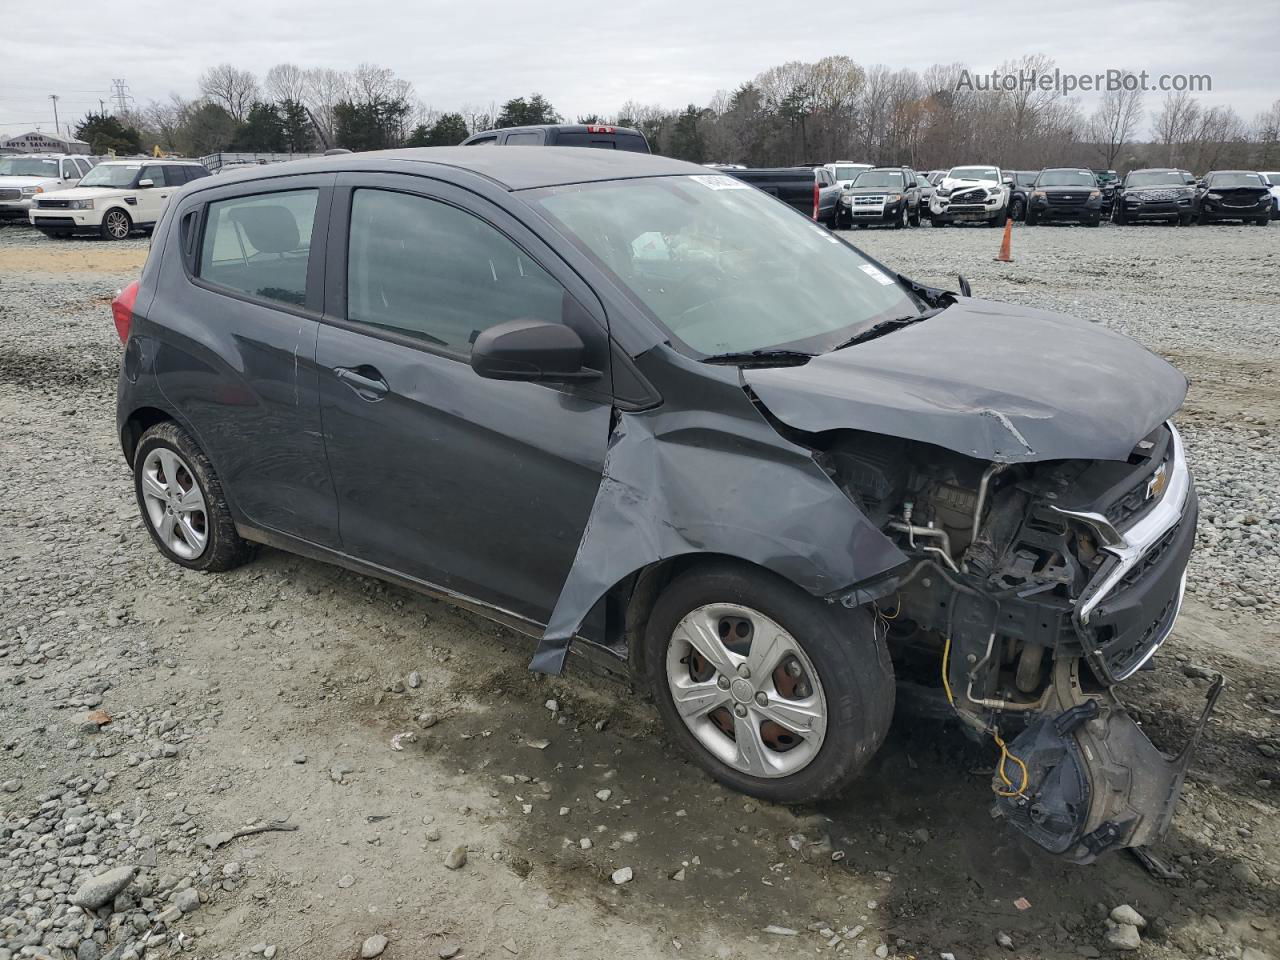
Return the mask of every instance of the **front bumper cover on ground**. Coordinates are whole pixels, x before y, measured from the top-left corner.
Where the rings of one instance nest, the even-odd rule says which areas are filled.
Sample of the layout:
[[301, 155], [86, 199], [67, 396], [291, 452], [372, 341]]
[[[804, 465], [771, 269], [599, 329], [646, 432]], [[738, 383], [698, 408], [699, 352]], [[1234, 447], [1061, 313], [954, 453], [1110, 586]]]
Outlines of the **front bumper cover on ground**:
[[1147, 845], [1160, 839], [1170, 826], [1189, 764], [1226, 681], [1216, 674], [1207, 693], [1204, 708], [1182, 750], [1174, 757], [1165, 756], [1150, 740], [1111, 692], [1085, 693], [1081, 687], [1077, 661], [1060, 661], [1055, 666], [1049, 710], [1008, 745], [1009, 752], [1027, 766], [1027, 786], [1019, 795], [998, 781], [992, 785], [1000, 795], [994, 812], [1042, 847], [1077, 863], [1089, 863], [1108, 850]]

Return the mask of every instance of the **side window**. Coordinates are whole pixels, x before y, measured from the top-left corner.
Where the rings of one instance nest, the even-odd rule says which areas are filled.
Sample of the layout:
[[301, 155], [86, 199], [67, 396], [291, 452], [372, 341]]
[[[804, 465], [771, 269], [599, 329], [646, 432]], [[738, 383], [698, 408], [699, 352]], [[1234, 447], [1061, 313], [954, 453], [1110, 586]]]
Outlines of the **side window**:
[[493, 136], [472, 141], [468, 146], [489, 146], [496, 145], [497, 137]]
[[217, 201], [209, 204], [201, 246], [199, 276], [208, 282], [265, 299], [296, 305], [305, 305], [309, 249], [318, 196], [316, 189], [304, 189]]
[[512, 133], [507, 135], [504, 141], [505, 145], [540, 145], [542, 142], [542, 133], [534, 131], [530, 132]]
[[64, 159], [61, 163], [61, 177], [64, 179], [78, 179], [80, 175], [79, 171], [75, 163], [69, 159]]
[[82, 176], [92, 169], [92, 165], [88, 160], [82, 159], [76, 159], [76, 163], [80, 171], [80, 175]]
[[474, 216], [442, 202], [413, 195], [373, 189], [358, 189], [353, 196], [348, 256], [347, 319], [407, 335], [458, 354], [468, 355], [476, 337], [483, 329], [523, 317], [561, 323], [567, 295], [559, 283], [494, 227]]
[[165, 168], [168, 185], [173, 186], [181, 185], [186, 183], [188, 179], [187, 174], [188, 168], [183, 166], [173, 165]]
[[165, 168], [159, 165], [151, 165], [143, 167], [139, 175], [139, 180], [146, 179], [151, 179], [154, 187], [162, 187], [168, 185], [164, 172]]

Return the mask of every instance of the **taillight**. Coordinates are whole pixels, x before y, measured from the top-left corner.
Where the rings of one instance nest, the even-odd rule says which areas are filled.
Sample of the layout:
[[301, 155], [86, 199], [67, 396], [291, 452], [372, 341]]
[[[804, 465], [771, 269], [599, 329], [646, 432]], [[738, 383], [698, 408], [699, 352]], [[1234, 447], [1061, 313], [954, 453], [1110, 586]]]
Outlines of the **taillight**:
[[135, 280], [122, 289], [112, 301], [111, 306], [114, 323], [122, 343], [127, 342], [133, 315], [133, 310], [140, 284]]
[[820, 217], [820, 187], [815, 179], [813, 191], [813, 208], [812, 219], [817, 222]]

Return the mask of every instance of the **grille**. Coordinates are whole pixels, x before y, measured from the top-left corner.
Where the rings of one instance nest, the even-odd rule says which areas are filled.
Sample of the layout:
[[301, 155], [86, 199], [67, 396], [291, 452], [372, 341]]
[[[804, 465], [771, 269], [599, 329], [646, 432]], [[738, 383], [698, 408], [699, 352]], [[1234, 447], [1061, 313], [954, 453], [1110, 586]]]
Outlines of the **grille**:
[[870, 195], [868, 196], [856, 196], [852, 198], [854, 206], [882, 206], [885, 201], [885, 195]]
[[1169, 201], [1178, 199], [1179, 193], [1173, 190], [1151, 190], [1141, 192], [1138, 198], [1144, 201]]
[[1048, 199], [1051, 204], [1078, 205], [1087, 199], [1087, 194], [1082, 193], [1080, 194], [1047, 194]]
[[986, 200], [986, 189], [970, 189], [953, 195], [952, 201], [958, 203], [980, 203]]
[[63, 199], [42, 199], [37, 201], [36, 206], [42, 209], [65, 209], [69, 208], [70, 201]]
[[21, 199], [21, 193], [20, 189], [10, 188], [0, 189], [0, 202], [17, 201]]
[[1168, 629], [1172, 618], [1176, 610], [1178, 598], [1176, 594], [1167, 601], [1156, 619], [1138, 636], [1130, 642], [1117, 647], [1106, 649], [1103, 654], [1107, 667], [1112, 676], [1121, 677], [1130, 674]]

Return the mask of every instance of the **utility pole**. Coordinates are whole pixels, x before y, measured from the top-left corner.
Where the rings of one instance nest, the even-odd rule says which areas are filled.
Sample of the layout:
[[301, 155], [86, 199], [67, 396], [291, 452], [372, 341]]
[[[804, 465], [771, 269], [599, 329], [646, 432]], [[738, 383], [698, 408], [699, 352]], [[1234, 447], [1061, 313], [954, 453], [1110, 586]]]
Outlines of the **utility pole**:
[[114, 78], [112, 81], [112, 98], [115, 102], [117, 116], [123, 115], [128, 111], [129, 102], [134, 99], [128, 91], [128, 85], [125, 79], [121, 78]]
[[61, 136], [57, 110], [57, 101], [61, 98], [56, 94], [50, 94], [49, 97], [52, 101], [55, 124], [55, 136]]

